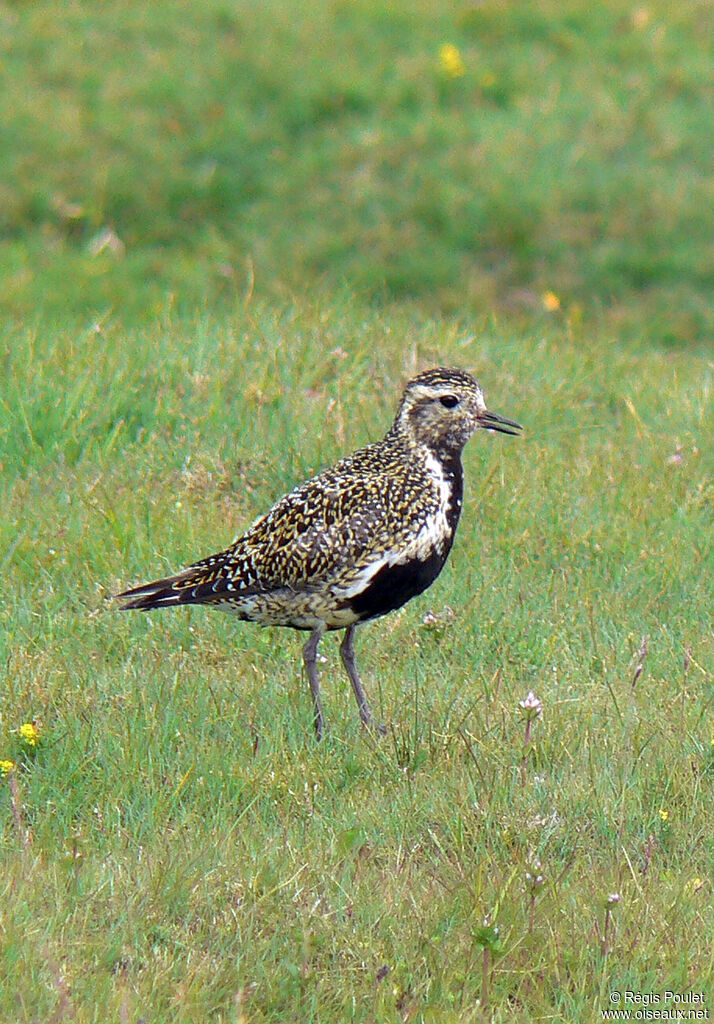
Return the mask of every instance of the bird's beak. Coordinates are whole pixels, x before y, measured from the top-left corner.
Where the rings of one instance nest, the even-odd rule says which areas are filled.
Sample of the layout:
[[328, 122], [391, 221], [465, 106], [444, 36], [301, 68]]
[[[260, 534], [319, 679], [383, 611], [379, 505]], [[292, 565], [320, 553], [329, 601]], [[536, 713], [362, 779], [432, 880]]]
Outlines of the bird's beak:
[[484, 410], [478, 417], [478, 423], [481, 428], [517, 436], [522, 429], [521, 425], [514, 421], [495, 413]]

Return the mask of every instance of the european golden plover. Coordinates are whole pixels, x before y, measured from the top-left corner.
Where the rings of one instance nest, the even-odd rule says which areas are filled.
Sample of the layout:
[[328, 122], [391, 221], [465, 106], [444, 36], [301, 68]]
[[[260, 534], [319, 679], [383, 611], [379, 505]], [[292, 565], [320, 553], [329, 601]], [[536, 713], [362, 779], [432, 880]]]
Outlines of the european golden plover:
[[346, 629], [340, 652], [365, 726], [373, 719], [356, 666], [353, 642], [356, 625], [396, 610], [431, 585], [438, 576], [451, 549], [462, 506], [463, 487], [462, 450], [478, 427], [513, 435], [522, 429], [517, 423], [487, 410], [482, 390], [472, 375], [458, 369], [436, 368], [416, 375], [406, 386], [395, 420], [384, 438], [344, 458], [283, 497], [226, 550], [195, 563], [177, 574], [120, 593], [124, 609], [149, 609], [190, 604], [210, 605], [264, 626], [284, 626], [311, 632], [303, 651], [314, 707], [314, 725], [319, 740], [324, 729], [317, 661], [318, 642], [326, 631]]

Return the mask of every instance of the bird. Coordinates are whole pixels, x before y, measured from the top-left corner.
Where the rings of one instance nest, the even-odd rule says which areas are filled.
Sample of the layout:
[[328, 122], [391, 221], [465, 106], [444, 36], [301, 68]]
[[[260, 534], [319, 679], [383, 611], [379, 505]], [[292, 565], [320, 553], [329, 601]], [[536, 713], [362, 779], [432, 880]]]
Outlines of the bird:
[[314, 730], [319, 741], [325, 728], [317, 664], [318, 644], [326, 631], [346, 630], [339, 649], [365, 727], [373, 726], [372, 714], [356, 664], [354, 638], [357, 626], [396, 610], [428, 588], [440, 574], [453, 543], [463, 504], [462, 450], [478, 428], [518, 436], [523, 429], [517, 422], [488, 410], [481, 387], [471, 374], [461, 369], [438, 367], [423, 371], [407, 382], [393, 423], [383, 438], [345, 457], [287, 493], [226, 549], [196, 562], [176, 574], [129, 589], [116, 596], [127, 611], [202, 604], [236, 614], [240, 620], [310, 632], [302, 653], [312, 696]]

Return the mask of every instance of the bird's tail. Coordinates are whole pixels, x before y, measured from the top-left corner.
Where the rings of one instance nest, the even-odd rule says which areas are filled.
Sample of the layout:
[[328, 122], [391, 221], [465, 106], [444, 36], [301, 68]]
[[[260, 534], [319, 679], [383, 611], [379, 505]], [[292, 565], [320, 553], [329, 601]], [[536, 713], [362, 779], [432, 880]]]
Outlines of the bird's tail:
[[192, 598], [191, 587], [187, 588], [186, 583], [189, 573], [184, 572], [176, 575], [164, 578], [130, 589], [115, 596], [118, 601], [122, 602], [121, 610], [147, 610], [190, 603]]
[[236, 542], [231, 548], [195, 563], [177, 574], [156, 580], [125, 591], [115, 596], [121, 603], [122, 610], [142, 610], [190, 604], [221, 604], [227, 597], [232, 600], [262, 592], [266, 589], [263, 584], [246, 578], [244, 568]]

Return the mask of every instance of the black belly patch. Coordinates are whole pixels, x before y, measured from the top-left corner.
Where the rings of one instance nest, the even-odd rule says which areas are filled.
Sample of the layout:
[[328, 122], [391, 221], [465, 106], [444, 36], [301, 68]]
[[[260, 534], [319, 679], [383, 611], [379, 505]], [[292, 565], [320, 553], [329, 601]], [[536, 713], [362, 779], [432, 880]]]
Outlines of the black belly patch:
[[431, 585], [439, 574], [446, 560], [447, 552], [441, 555], [435, 551], [425, 560], [415, 560], [407, 563], [383, 567], [373, 578], [365, 590], [351, 599], [347, 605], [362, 621], [381, 616], [399, 608], [412, 598], [421, 593]]

